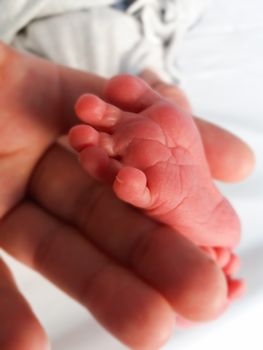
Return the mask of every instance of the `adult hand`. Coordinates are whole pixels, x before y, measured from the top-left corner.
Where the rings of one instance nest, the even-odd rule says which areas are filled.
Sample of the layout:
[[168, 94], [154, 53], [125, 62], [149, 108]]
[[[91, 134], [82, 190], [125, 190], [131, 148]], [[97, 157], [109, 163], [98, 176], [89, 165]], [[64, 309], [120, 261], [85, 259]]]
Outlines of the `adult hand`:
[[[1, 44], [0, 51], [0, 77], [1, 83], [0, 108], [0, 245], [8, 253], [41, 273], [89, 309], [98, 320], [119, 339], [134, 349], [151, 349], [160, 347], [172, 331], [175, 311], [190, 319], [205, 320], [212, 318], [222, 306], [226, 295], [226, 287], [224, 277], [214, 262], [192, 244], [178, 234], [151, 221], [132, 208], [117, 200], [109, 188], [95, 182], [82, 172], [74, 154], [57, 144], [58, 137], [66, 133], [75, 122], [73, 107], [78, 96], [87, 91], [103, 97], [104, 79], [88, 74], [52, 64], [34, 57], [20, 54]], [[47, 348], [46, 335], [26, 301], [20, 294], [6, 265], [0, 261], [0, 324], [0, 341], [1, 349], [40, 350]], [[209, 151], [212, 155], [227, 134], [228, 152], [239, 159], [240, 166], [252, 167], [252, 158], [243, 157], [248, 150], [238, 139], [216, 128], [216, 136], [209, 145]], [[214, 158], [219, 168], [223, 168], [226, 174], [232, 171], [217, 153]], [[207, 289], [204, 294], [203, 287], [204, 283]], [[210, 127], [204, 131], [210, 133]]]

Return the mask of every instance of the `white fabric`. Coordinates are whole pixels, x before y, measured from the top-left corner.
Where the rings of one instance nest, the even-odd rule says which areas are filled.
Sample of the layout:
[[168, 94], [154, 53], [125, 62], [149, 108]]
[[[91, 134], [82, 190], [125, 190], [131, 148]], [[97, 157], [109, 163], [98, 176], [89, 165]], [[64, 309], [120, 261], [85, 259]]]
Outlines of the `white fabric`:
[[[204, 12], [211, 0], [166, 0], [152, 1], [138, 0], [128, 10], [128, 12], [140, 20], [142, 24], [142, 38], [139, 44], [146, 48], [155, 47], [161, 47], [160, 54], [162, 55], [163, 69], [165, 73], [161, 75], [165, 79], [178, 83], [180, 80], [180, 73], [174, 61], [174, 58], [180, 50], [181, 43], [187, 30], [198, 21]], [[151, 68], [156, 69], [155, 61], [156, 63], [156, 58], [155, 56], [147, 62], [150, 69]], [[147, 66], [143, 60], [140, 62], [141, 70]], [[161, 74], [160, 69], [156, 71]], [[152, 54], [148, 51], [150, 56]]]
[[[134, 1], [125, 13], [110, 7], [110, 4], [120, 5], [121, 1], [107, 0], [96, 1], [92, 0], [69, 0], [65, 1], [57, 0], [0, 0], [0, 8], [4, 9], [0, 14], [0, 38], [20, 49], [30, 51], [59, 63], [89, 71], [108, 77], [121, 72], [136, 74], [146, 68], [154, 69], [164, 80], [178, 82], [179, 78], [179, 73], [171, 58], [176, 55], [185, 32], [200, 16], [209, 0], [140, 0]], [[18, 31], [24, 28], [23, 32]]]
[[1, 39], [9, 43], [10, 43], [19, 30], [20, 30], [33, 20], [47, 16], [58, 15], [69, 11], [73, 11], [103, 5], [108, 5], [118, 2], [115, 0], [0, 0], [0, 35]]
[[[162, 350], [212, 350], [232, 349], [245, 350], [249, 349], [262, 350], [263, 346], [262, 333], [263, 305], [263, 217], [262, 213], [263, 203], [263, 102], [262, 95], [263, 67], [263, 24], [262, 20], [263, 4], [261, 0], [242, 1], [238, 0], [214, 0], [202, 21], [186, 37], [176, 61], [183, 74], [183, 86], [191, 98], [195, 112], [234, 131], [251, 144], [257, 155], [257, 167], [252, 177], [240, 184], [220, 186], [234, 204], [240, 214], [243, 225], [243, 239], [239, 250], [243, 265], [240, 273], [248, 282], [248, 291], [246, 297], [235, 303], [221, 319], [213, 323], [190, 330], [177, 330], [171, 340]], [[125, 348], [111, 337], [94, 322], [85, 310], [33, 272], [12, 261], [12, 266], [19, 285], [41, 320], [52, 340], [53, 350], [122, 350]]]

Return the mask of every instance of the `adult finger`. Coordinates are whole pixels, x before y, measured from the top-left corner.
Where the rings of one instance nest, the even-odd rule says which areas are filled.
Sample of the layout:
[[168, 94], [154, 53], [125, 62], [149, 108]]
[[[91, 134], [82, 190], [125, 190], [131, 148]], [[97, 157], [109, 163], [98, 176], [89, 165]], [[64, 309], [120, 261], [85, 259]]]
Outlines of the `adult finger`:
[[0, 332], [0, 346], [1, 350], [47, 350], [49, 347], [45, 333], [30, 307], [19, 291], [15, 283], [10, 271], [2, 259], [0, 259], [0, 325], [1, 323]]
[[228, 131], [214, 124], [196, 117], [195, 116], [195, 121], [201, 135], [207, 160], [212, 174], [215, 179], [221, 180], [227, 182], [237, 182], [242, 180], [249, 176], [253, 170], [255, 163], [255, 159], [254, 154], [250, 147], [242, 140]]
[[[193, 244], [177, 233], [152, 221], [141, 213], [118, 200], [107, 186], [99, 184], [87, 176], [85, 172], [80, 168], [74, 155], [60, 147], [56, 147], [49, 151], [37, 168], [31, 184], [31, 191], [33, 198], [45, 208], [69, 223], [77, 226], [84, 236], [93, 241], [98, 247], [112, 256], [120, 263], [130, 267], [140, 276], [165, 296], [175, 311], [192, 320], [205, 320], [216, 317], [226, 298], [226, 285], [224, 277], [214, 262], [205, 255]], [[204, 291], [203, 285], [207, 285]]]
[[101, 96], [104, 86], [106, 80], [93, 74], [83, 72], [58, 65], [33, 55], [18, 52], [0, 41], [0, 77], [1, 85], [6, 88], [1, 92], [0, 101], [6, 115], [11, 112], [27, 118], [31, 123], [21, 123], [20, 118], [18, 125], [29, 127], [33, 130], [37, 128], [43, 131], [48, 139], [54, 139], [57, 135], [68, 131], [68, 128], [77, 122], [74, 111], [74, 106], [76, 101], [81, 94], [88, 92]]
[[[89, 309], [101, 324], [119, 339], [133, 349], [148, 349], [159, 348], [168, 338], [174, 326], [175, 319], [173, 310], [164, 298], [159, 293], [137, 277], [127, 269], [121, 266], [86, 239], [77, 230], [49, 214], [31, 202], [24, 202], [2, 220], [0, 242], [6, 251], [22, 262], [35, 269], [45, 276], [70, 295]], [[34, 350], [40, 348], [35, 346]]]

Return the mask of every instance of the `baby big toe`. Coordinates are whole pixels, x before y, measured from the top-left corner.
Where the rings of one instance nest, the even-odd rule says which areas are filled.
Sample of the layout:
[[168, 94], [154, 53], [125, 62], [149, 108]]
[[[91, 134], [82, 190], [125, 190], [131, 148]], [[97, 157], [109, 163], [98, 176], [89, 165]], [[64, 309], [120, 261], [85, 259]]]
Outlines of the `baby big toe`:
[[145, 174], [140, 170], [136, 168], [130, 167], [123, 167], [118, 173], [114, 182], [113, 188], [116, 194], [120, 199], [133, 205], [142, 208], [146, 208], [150, 205], [151, 201], [151, 197], [150, 192], [146, 185], [147, 181]]
[[78, 116], [81, 120], [94, 126], [108, 128], [110, 128], [115, 125], [121, 116], [121, 111], [116, 107], [105, 102], [98, 97], [94, 95], [89, 94], [85, 94], [80, 97], [75, 107], [76, 112]]

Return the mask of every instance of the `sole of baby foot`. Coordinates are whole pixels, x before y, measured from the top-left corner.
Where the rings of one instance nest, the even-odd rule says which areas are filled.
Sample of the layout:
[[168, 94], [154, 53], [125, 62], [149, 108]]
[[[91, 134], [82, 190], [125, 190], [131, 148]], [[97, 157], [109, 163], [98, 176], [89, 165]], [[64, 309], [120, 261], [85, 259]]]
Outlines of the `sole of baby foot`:
[[[93, 95], [83, 95], [77, 104], [76, 111], [82, 121], [88, 123], [90, 128], [96, 129], [97, 134], [93, 135], [103, 152], [99, 159], [104, 159], [96, 164], [95, 159], [89, 160], [87, 156], [89, 150], [85, 151], [86, 156], [80, 158], [85, 160], [84, 168], [98, 178], [105, 178], [102, 173], [106, 171], [107, 164], [112, 167], [112, 159], [119, 162], [121, 167], [134, 168], [132, 176], [128, 176], [127, 169], [120, 174], [113, 184], [117, 195], [123, 200], [144, 209], [157, 220], [169, 225], [199, 245], [235, 246], [239, 241], [240, 233], [239, 221], [232, 207], [219, 193], [213, 184], [209, 173], [201, 143], [200, 137], [191, 116], [183, 113], [174, 106], [163, 100], [140, 80], [129, 76], [111, 79], [106, 88], [106, 96], [118, 106], [133, 106], [134, 113], [126, 112], [105, 102]], [[170, 152], [170, 157], [163, 162], [152, 156], [147, 158], [147, 166], [142, 164], [141, 154], [144, 150], [146, 140], [160, 144]], [[97, 140], [102, 138], [102, 131], [108, 134], [108, 138], [111, 142], [111, 152]], [[76, 148], [80, 147], [77, 140], [74, 144], [72, 138], [72, 145]], [[148, 205], [150, 200], [154, 202], [149, 210]], [[137, 147], [131, 147], [136, 140]], [[85, 145], [85, 139], [80, 142]], [[132, 184], [132, 178], [137, 180]], [[139, 200], [143, 194], [143, 200]]]

